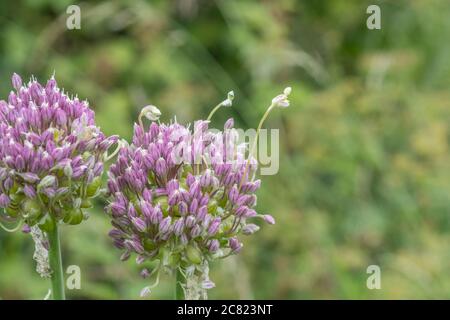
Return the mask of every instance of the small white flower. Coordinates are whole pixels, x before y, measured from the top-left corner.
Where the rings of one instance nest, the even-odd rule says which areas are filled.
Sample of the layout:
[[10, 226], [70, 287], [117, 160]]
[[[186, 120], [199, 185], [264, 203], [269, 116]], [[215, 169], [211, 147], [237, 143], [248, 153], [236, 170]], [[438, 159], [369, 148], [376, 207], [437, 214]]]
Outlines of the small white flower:
[[161, 114], [160, 110], [155, 106], [153, 105], [148, 105], [143, 108], [141, 112], [141, 115], [145, 116], [148, 120], [152, 121], [156, 121], [160, 118]]
[[234, 98], [234, 91], [230, 91], [229, 93], [228, 91], [227, 99], [223, 101], [221, 105], [225, 107], [230, 107], [232, 106], [232, 102]]
[[285, 108], [289, 106], [289, 102], [288, 97], [290, 94], [292, 90], [292, 88], [290, 87], [288, 87], [284, 89], [283, 94], [281, 94], [275, 97], [272, 101], [272, 105], [273, 105], [276, 107]]

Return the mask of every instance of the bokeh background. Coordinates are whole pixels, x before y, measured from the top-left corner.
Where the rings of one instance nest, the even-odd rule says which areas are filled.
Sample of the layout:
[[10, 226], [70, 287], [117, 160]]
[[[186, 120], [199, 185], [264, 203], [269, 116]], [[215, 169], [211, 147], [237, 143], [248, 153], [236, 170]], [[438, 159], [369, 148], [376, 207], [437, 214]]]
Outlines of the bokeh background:
[[[177, 116], [178, 121], [185, 122], [206, 117], [210, 109], [232, 89], [236, 94], [234, 107], [217, 113], [212, 124], [218, 127], [231, 115], [242, 128], [255, 127], [271, 99], [289, 85], [293, 87], [290, 107], [272, 114], [265, 127], [280, 128], [280, 169], [277, 175], [264, 177], [258, 200], [259, 212], [274, 214], [277, 220], [276, 226], [263, 226], [259, 233], [244, 240], [244, 249], [239, 256], [213, 265], [211, 276], [218, 286], [209, 292], [211, 298], [308, 299], [450, 298], [450, 102], [450, 2], [445, 0], [387, 1], [297, 1], [293, 0], [259, 1], [255, 0], [89, 1], [75, 3], [70, 0], [5, 0], [0, 2], [0, 96], [5, 99], [11, 89], [10, 78], [14, 71], [26, 78], [34, 75], [43, 82], [54, 73], [61, 87], [89, 100], [95, 110], [98, 122], [107, 134], [119, 134], [128, 139], [140, 108], [150, 103], [160, 106], [165, 121]], [[87, 222], [75, 227], [64, 227], [62, 239], [65, 265], [80, 265], [82, 273], [82, 289], [66, 292], [70, 299], [136, 299], [147, 282], [139, 277], [139, 270], [132, 259], [126, 263], [119, 262], [119, 252], [112, 247], [108, 238], [109, 222], [102, 210], [104, 204], [100, 200]], [[0, 299], [43, 299], [50, 285], [34, 272], [33, 245], [29, 235], [0, 233]], [[66, 30], [66, 9], [71, 3], [81, 6], [81, 30]], [[382, 30], [368, 30], [366, 8], [371, 3], [381, 7]], [[382, 290], [368, 290], [366, 268], [373, 264], [381, 266]], [[165, 277], [150, 299], [172, 298], [173, 279]]]

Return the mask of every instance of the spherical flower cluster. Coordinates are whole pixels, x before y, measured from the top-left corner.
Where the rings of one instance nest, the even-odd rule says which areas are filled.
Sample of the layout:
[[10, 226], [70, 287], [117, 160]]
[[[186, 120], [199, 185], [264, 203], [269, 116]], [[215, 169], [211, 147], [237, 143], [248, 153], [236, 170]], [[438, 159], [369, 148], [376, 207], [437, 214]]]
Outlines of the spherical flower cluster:
[[[208, 121], [197, 121], [192, 129], [177, 123], [165, 124], [152, 122], [147, 132], [142, 125], [135, 125], [132, 144], [121, 148], [116, 163], [110, 166], [108, 185], [111, 200], [107, 210], [111, 217], [114, 228], [109, 232], [115, 246], [123, 251], [122, 260], [128, 259], [131, 253], [137, 253], [137, 262], [141, 263], [148, 259], [158, 259], [165, 268], [188, 270], [194, 266], [199, 266], [210, 260], [238, 253], [242, 247], [238, 234], [250, 235], [260, 228], [249, 220], [261, 218], [272, 225], [274, 221], [270, 215], [259, 215], [254, 209], [257, 198], [255, 193], [260, 186], [260, 180], [253, 179], [258, 164], [253, 157], [246, 159], [245, 154], [246, 148], [244, 144], [238, 144], [232, 118], [225, 123], [224, 131], [214, 132], [208, 129]], [[206, 280], [204, 286], [211, 287], [210, 281]], [[144, 269], [143, 274], [149, 276], [148, 272]]]
[[12, 83], [16, 91], [9, 94], [8, 101], [0, 101], [0, 207], [5, 209], [1, 217], [9, 221], [22, 220], [29, 226], [37, 225], [46, 232], [55, 222], [62, 221], [71, 224], [79, 224], [86, 216], [82, 210], [91, 206], [90, 199], [99, 194], [103, 169], [103, 161], [109, 147], [117, 141], [117, 137], [106, 137], [94, 123], [94, 113], [89, 107], [87, 102], [70, 97], [57, 87], [57, 83], [53, 77], [43, 86], [33, 79], [27, 85], [23, 85], [20, 77], [15, 73], [12, 78]]

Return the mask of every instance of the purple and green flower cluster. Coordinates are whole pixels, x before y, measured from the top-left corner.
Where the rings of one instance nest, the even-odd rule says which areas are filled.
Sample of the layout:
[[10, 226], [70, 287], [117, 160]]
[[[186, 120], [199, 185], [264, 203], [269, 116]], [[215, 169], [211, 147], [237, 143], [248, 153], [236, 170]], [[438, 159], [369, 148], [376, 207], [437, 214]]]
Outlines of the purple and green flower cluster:
[[242, 244], [238, 238], [239, 234], [250, 235], [260, 228], [250, 221], [259, 217], [272, 224], [274, 220], [270, 215], [258, 215], [254, 209], [257, 198], [255, 193], [260, 186], [260, 180], [253, 179], [257, 166], [255, 158], [245, 159], [245, 145], [235, 143], [236, 133], [231, 119], [226, 122], [224, 130], [215, 133], [208, 131], [208, 121], [197, 121], [192, 129], [177, 123], [165, 124], [152, 123], [146, 132], [142, 125], [135, 125], [133, 143], [122, 147], [116, 163], [110, 166], [108, 185], [111, 201], [106, 208], [112, 219], [113, 228], [110, 233], [116, 247], [123, 250], [122, 260], [128, 259], [131, 253], [136, 253], [138, 264], [150, 258], [163, 261], [163, 266], [171, 268], [187, 268], [217, 258], [237, 253], [241, 250]]
[[15, 91], [10, 93], [7, 101], [0, 100], [0, 207], [4, 209], [3, 218], [9, 221], [22, 220], [29, 226], [38, 225], [44, 231], [51, 227], [55, 222], [62, 221], [69, 224], [79, 224], [85, 217], [84, 209], [91, 206], [90, 199], [98, 195], [101, 185], [101, 176], [103, 172], [103, 161], [109, 147], [117, 141], [117, 137], [106, 137], [94, 123], [94, 113], [89, 107], [87, 102], [72, 98], [59, 89], [53, 76], [44, 86], [33, 79], [26, 85], [22, 84], [21, 78], [15, 73], [11, 79]]

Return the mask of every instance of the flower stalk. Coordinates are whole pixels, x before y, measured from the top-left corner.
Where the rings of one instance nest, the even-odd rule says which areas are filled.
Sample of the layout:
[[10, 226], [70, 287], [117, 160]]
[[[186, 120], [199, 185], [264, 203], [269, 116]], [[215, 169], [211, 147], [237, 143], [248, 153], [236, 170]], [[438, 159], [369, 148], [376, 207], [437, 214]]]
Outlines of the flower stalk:
[[53, 300], [65, 300], [64, 282], [62, 262], [60, 241], [58, 224], [54, 222], [54, 227], [47, 232], [49, 243], [49, 261], [52, 272], [51, 277], [52, 290], [52, 294]]
[[175, 293], [175, 300], [183, 300], [185, 299], [184, 295], [184, 291], [182, 285], [184, 277], [180, 269], [177, 269], [176, 274]]

